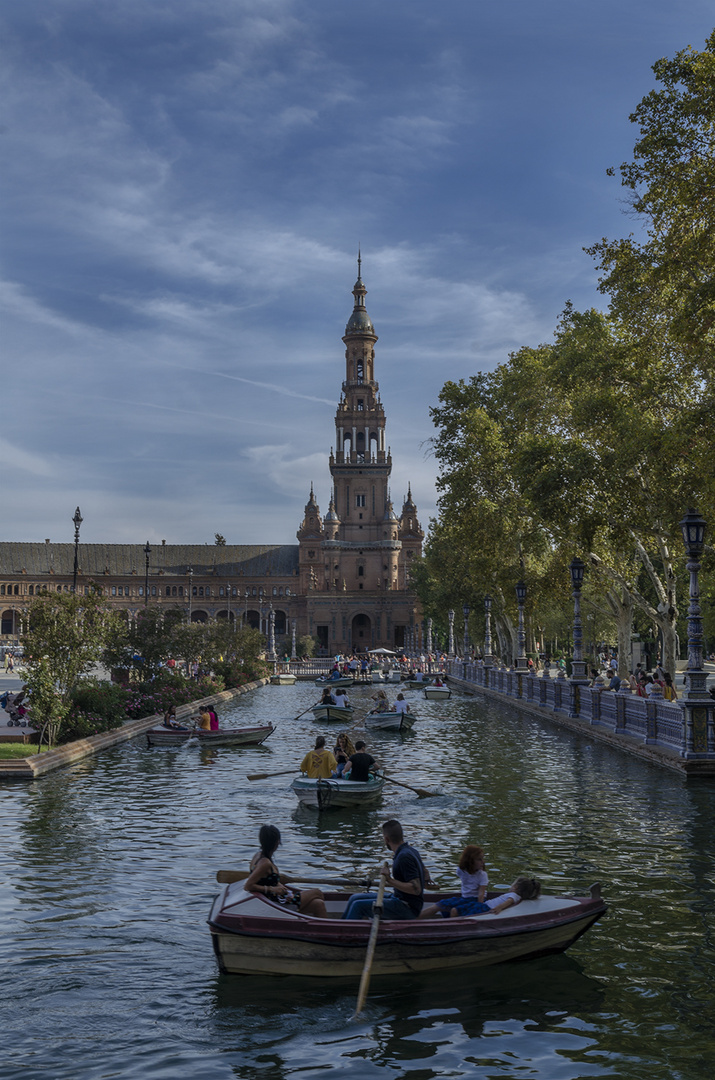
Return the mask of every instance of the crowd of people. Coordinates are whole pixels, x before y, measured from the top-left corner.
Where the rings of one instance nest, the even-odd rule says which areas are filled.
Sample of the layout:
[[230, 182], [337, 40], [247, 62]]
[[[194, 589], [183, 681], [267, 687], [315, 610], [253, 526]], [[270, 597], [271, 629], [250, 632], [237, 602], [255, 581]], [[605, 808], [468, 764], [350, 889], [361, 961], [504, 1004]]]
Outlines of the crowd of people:
[[[488, 877], [484, 861], [484, 853], [481, 846], [470, 844], [463, 849], [456, 872], [461, 884], [461, 894], [444, 898], [425, 907], [424, 894], [426, 888], [437, 888], [417, 849], [406, 841], [402, 825], [397, 819], [390, 819], [381, 825], [382, 840], [392, 857], [391, 865], [384, 864], [380, 872], [391, 892], [383, 897], [382, 918], [392, 920], [410, 920], [440, 917], [449, 918], [499, 913], [526, 900], [538, 899], [541, 891], [540, 881], [527, 875], [518, 876], [506, 892], [487, 899]], [[329, 918], [324, 895], [319, 889], [298, 890], [290, 888], [281, 878], [274, 856], [281, 843], [281, 833], [274, 825], [262, 825], [259, 832], [259, 850], [252, 858], [244, 885], [246, 891], [262, 895], [275, 902], [293, 907], [301, 913], [319, 918]], [[351, 894], [340, 917], [346, 920], [370, 919], [373, 915], [377, 892]]]

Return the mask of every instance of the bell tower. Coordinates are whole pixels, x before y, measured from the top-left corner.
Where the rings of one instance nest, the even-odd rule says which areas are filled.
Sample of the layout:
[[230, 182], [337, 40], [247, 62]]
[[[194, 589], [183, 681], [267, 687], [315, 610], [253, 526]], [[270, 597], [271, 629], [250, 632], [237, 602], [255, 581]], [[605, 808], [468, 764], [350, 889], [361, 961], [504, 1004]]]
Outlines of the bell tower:
[[375, 374], [375, 347], [378, 337], [365, 305], [367, 290], [361, 277], [361, 257], [358, 253], [358, 274], [353, 290], [354, 306], [342, 339], [345, 346], [345, 372], [335, 416], [335, 448], [331, 450], [329, 461], [332, 484], [327, 515], [321, 520], [312, 492], [299, 533], [301, 586], [306, 592], [306, 622], [324, 653], [360, 652], [379, 646], [402, 649], [408, 639], [414, 641], [420, 606], [409, 584], [409, 562], [421, 549], [422, 534], [410, 494], [405, 502], [401, 519], [395, 514], [389, 490], [392, 461], [386, 444], [385, 415]]
[[345, 329], [345, 377], [335, 419], [336, 435], [336, 449], [330, 460], [330, 470], [333, 478], [335, 508], [342, 524], [341, 539], [357, 543], [384, 539], [382, 527], [389, 497], [388, 484], [391, 468], [391, 459], [385, 443], [385, 416], [374, 374], [375, 344], [378, 338], [365, 306], [366, 289], [361, 278], [361, 259], [358, 255], [358, 277], [353, 289], [354, 307]]

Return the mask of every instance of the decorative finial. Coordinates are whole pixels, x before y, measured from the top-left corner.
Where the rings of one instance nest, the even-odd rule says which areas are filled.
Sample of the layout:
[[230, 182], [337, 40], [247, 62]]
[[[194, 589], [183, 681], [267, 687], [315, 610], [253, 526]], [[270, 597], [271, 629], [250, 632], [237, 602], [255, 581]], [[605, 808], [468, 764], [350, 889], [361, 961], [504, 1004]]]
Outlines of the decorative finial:
[[361, 277], [361, 251], [360, 246], [359, 244], [358, 257], [358, 278], [360, 281]]

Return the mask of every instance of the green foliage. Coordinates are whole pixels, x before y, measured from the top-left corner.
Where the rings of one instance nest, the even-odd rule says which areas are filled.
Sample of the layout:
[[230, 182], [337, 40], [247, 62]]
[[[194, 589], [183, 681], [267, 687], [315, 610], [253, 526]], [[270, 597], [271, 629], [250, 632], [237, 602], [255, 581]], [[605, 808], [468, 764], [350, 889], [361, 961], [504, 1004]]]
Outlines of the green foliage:
[[46, 724], [50, 742], [54, 742], [70, 710], [72, 694], [82, 678], [100, 659], [111, 638], [118, 635], [119, 621], [116, 614], [104, 609], [102, 597], [95, 592], [87, 596], [53, 593], [34, 598], [29, 605], [29, 628], [22, 637], [27, 673], [25, 678], [31, 697], [33, 723], [39, 728]]
[[296, 639], [296, 655], [299, 657], [311, 657], [315, 656], [317, 648], [317, 642], [311, 635], [299, 635]]
[[715, 32], [711, 33], [702, 52], [687, 46], [672, 59], [662, 58], [652, 66], [659, 86], [643, 99], [630, 117], [639, 130], [632, 161], [620, 165], [621, 184], [629, 191], [632, 214], [643, 224], [646, 234], [642, 242], [633, 237], [597, 243], [590, 250], [603, 274], [599, 288], [611, 298], [612, 309], [641, 339], [659, 348], [663, 342], [681, 352], [684, 363], [699, 369], [708, 380], [712, 380], [715, 337], [715, 241], [712, 228], [715, 193]]

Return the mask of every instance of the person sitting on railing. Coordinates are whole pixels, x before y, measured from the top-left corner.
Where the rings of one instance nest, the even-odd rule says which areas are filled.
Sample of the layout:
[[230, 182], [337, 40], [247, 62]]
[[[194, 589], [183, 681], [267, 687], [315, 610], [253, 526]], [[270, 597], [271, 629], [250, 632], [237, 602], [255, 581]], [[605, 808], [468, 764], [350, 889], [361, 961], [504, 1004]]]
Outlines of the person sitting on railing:
[[668, 672], [663, 672], [663, 696], [665, 700], [672, 701], [677, 701], [677, 692], [673, 684], [672, 677]]

